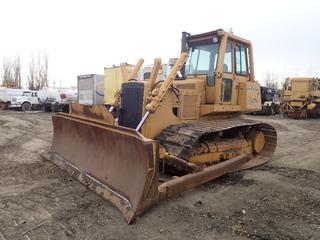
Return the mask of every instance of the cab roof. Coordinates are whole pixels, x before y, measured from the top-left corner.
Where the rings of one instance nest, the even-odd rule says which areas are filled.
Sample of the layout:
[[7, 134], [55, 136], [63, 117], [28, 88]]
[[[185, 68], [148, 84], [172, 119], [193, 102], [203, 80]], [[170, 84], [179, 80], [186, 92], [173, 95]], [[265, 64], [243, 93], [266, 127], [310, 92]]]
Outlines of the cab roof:
[[214, 36], [216, 36], [221, 37], [226, 35], [228, 37], [232, 39], [247, 45], [251, 45], [251, 42], [248, 40], [237, 36], [232, 33], [224, 31], [223, 29], [218, 29], [216, 30], [204, 33], [192, 35], [187, 36], [187, 40], [189, 44], [191, 44], [197, 42], [204, 42], [211, 41]]

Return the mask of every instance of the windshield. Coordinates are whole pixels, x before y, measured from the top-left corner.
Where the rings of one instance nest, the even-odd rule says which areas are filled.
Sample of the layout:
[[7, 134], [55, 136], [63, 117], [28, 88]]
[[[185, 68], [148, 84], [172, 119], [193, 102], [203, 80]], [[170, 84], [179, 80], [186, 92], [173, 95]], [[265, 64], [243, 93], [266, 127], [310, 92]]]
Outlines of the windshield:
[[189, 56], [186, 65], [186, 74], [188, 75], [192, 75], [205, 74], [211, 76], [213, 76], [217, 64], [217, 60], [219, 48], [219, 44], [217, 43], [211, 43], [213, 44], [199, 45], [195, 46], [191, 46], [189, 50]]
[[30, 96], [31, 94], [31, 92], [23, 92], [22, 96]]

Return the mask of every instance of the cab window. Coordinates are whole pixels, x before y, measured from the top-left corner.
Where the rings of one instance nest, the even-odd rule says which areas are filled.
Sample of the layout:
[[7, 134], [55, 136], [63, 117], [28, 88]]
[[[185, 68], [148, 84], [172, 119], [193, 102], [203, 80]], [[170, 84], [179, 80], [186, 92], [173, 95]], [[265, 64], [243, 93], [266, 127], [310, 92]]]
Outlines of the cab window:
[[219, 47], [219, 44], [208, 44], [204, 45], [200, 45], [192, 46], [191, 47], [189, 51], [189, 56], [186, 65], [186, 74], [189, 75], [193, 75], [204, 74], [209, 75], [214, 72], [215, 69], [217, 64], [217, 59]]
[[224, 68], [224, 73], [231, 73], [233, 72], [232, 65], [232, 43], [228, 42], [226, 48], [224, 59], [224, 65], [223, 70]]
[[207, 82], [208, 86], [214, 86], [215, 82], [214, 74], [217, 64], [218, 55], [219, 47], [219, 43], [210, 43], [212, 44], [197, 45], [191, 46], [189, 50], [189, 56], [186, 65], [186, 74], [189, 75], [194, 75], [203, 74], [207, 75]]
[[247, 48], [240, 45], [237, 45], [235, 49], [235, 58], [236, 74], [241, 75], [248, 75], [248, 69], [247, 52]]
[[28, 98], [31, 94], [31, 92], [23, 92], [22, 96], [27, 96]]

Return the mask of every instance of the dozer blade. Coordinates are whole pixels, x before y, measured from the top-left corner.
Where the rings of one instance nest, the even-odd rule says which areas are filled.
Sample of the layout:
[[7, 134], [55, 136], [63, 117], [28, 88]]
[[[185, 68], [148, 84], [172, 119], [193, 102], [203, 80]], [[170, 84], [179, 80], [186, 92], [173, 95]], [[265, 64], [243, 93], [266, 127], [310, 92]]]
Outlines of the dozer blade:
[[72, 103], [71, 105], [70, 103], [70, 114], [74, 116], [82, 117], [87, 119], [100, 120], [106, 123], [110, 124], [114, 124], [114, 118], [112, 114], [108, 111], [107, 110], [105, 106], [101, 105], [84, 105], [76, 103]]
[[118, 207], [129, 223], [133, 220], [136, 215], [142, 212], [158, 199], [158, 142], [153, 140], [146, 139], [136, 131], [128, 128], [114, 126], [106, 124], [101, 121], [96, 121], [73, 115], [60, 113], [53, 116], [54, 137], [51, 151], [51, 160], [61, 168], [66, 170], [70, 174], [99, 195], [109, 200]]

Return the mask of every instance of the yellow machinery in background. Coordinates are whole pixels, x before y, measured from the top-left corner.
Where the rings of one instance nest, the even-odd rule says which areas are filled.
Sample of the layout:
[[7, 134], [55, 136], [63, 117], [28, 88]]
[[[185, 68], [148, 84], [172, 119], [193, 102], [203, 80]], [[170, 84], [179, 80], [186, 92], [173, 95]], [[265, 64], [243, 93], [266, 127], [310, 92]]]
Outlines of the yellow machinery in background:
[[231, 172], [249, 168], [265, 163], [272, 158], [277, 144], [277, 135], [275, 129], [268, 124], [243, 117], [240, 113], [253, 112], [261, 109], [261, 100], [260, 87], [255, 78], [252, 45], [249, 41], [219, 29], [215, 31], [194, 35], [183, 32], [181, 54], [164, 81], [156, 81], [162, 59], [156, 58], [149, 79], [144, 81], [134, 80], [144, 61], [140, 59], [130, 75], [125, 70], [125, 66], [121, 65], [123, 82], [109, 111], [102, 107], [94, 107], [72, 104], [70, 114], [59, 113], [53, 116], [54, 136], [51, 151], [51, 160], [99, 195], [115, 204], [129, 222], [149, 208], [161, 199], [170, 197]]
[[320, 79], [316, 78], [287, 78], [283, 88], [282, 101], [282, 107], [284, 115], [286, 116], [298, 118], [319, 117], [320, 115]]
[[[120, 66], [114, 66], [112, 67], [106, 68], [105, 66], [104, 71], [104, 101], [105, 105], [109, 106], [113, 104], [114, 100], [114, 97], [121, 87], [121, 85], [123, 82], [123, 80]], [[134, 65], [127, 64], [123, 64], [127, 72], [130, 74], [134, 66]]]

